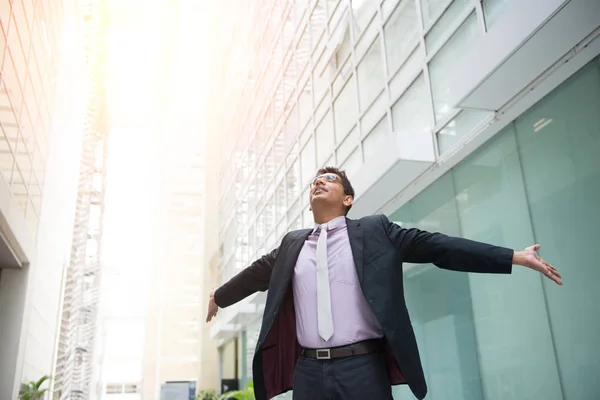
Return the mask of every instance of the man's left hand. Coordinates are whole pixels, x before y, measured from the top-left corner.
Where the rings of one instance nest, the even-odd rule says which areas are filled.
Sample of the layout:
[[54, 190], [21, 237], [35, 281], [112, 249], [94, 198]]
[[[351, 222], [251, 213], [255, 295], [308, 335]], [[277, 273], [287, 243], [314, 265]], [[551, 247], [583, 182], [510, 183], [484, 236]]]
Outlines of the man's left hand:
[[522, 265], [542, 273], [547, 277], [559, 285], [562, 285], [561, 274], [557, 271], [555, 267], [548, 263], [536, 253], [540, 248], [540, 244], [538, 244], [527, 247], [524, 251], [515, 251], [513, 257], [513, 264]]

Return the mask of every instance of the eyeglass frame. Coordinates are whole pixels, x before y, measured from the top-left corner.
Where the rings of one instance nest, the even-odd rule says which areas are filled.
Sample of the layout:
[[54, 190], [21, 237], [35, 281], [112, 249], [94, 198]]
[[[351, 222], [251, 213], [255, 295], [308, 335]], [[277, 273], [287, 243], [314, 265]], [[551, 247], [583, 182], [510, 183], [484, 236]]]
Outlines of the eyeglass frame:
[[[316, 182], [320, 179], [322, 179], [327, 182], [335, 182], [336, 180], [341, 184], [342, 184], [341, 179], [339, 176], [333, 173], [327, 173], [315, 177], [310, 183], [309, 186], [312, 189], [315, 185], [316, 187]], [[326, 179], [327, 176], [332, 177], [334, 178], [332, 179]]]

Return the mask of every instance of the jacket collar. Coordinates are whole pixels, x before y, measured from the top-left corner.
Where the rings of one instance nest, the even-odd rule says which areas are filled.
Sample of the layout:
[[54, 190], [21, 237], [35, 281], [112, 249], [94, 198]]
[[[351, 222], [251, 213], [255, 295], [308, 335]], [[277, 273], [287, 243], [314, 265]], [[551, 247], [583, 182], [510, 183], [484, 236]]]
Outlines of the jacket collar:
[[363, 230], [359, 220], [353, 220], [346, 217], [346, 221], [349, 239], [354, 261], [359, 281], [362, 286], [363, 280], [363, 270], [364, 272], [363, 263]]

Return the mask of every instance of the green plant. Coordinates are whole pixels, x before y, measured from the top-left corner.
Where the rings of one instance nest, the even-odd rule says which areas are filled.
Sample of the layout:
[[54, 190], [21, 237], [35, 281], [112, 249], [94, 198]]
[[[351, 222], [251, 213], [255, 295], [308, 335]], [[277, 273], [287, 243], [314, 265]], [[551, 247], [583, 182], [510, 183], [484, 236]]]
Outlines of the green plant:
[[41, 389], [41, 387], [46, 381], [50, 379], [50, 377], [46, 375], [41, 378], [37, 381], [31, 381], [24, 385], [19, 397], [20, 400], [43, 400], [44, 396], [48, 389]]
[[201, 390], [196, 397], [196, 400], [218, 400], [218, 396], [215, 390], [209, 389], [211, 390]]
[[255, 400], [254, 389], [252, 380], [244, 389], [235, 391], [231, 391], [224, 394], [218, 400], [229, 400], [233, 399], [240, 400]]

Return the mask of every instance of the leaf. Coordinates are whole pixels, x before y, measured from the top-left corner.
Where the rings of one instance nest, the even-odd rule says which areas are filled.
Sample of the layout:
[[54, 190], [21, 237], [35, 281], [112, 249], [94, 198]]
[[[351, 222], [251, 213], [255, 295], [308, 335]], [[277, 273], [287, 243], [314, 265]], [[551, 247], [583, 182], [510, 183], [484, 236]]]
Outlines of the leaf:
[[36, 382], [35, 383], [35, 388], [36, 390], [39, 389], [44, 382], [50, 379], [50, 376], [46, 375], [42, 377]]

